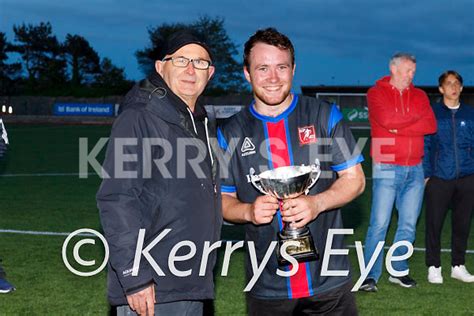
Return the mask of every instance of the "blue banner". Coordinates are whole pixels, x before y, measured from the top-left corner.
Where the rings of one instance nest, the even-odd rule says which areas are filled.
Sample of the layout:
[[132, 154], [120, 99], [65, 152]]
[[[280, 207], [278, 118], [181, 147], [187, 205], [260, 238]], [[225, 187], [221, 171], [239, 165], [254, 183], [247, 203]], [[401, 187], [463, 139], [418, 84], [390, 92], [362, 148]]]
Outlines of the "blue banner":
[[53, 114], [57, 116], [114, 116], [115, 114], [114, 108], [114, 104], [97, 104], [75, 103], [56, 103], [54, 105]]

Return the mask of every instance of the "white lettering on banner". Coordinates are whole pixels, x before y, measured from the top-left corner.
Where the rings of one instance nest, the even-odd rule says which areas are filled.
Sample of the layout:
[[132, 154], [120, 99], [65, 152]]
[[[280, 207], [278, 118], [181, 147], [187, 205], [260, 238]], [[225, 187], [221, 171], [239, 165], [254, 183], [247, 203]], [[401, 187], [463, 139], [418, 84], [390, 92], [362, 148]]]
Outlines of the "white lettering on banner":
[[[173, 178], [170, 172], [167, 168], [165, 164], [171, 160], [172, 156], [172, 147], [169, 141], [165, 139], [159, 138], [143, 138], [143, 178], [151, 178], [152, 174], [152, 163], [150, 160], [155, 164], [163, 178], [168, 179]], [[157, 146], [161, 147], [163, 155], [160, 159], [153, 159], [152, 148], [153, 146]]]
[[[164, 272], [151, 255], [150, 251], [171, 232], [171, 229], [165, 229], [144, 248], [144, 244], [146, 229], [139, 229], [133, 265], [132, 269], [126, 269], [122, 272], [126, 278], [131, 273], [132, 277], [138, 275], [142, 256], [145, 258], [158, 276], [165, 276]], [[334, 276], [338, 277], [349, 275], [349, 270], [329, 270], [330, 256], [346, 256], [350, 253], [348, 249], [335, 249], [331, 248], [335, 235], [353, 235], [353, 229], [329, 229], [322, 263], [321, 276], [329, 277]], [[197, 254], [196, 244], [188, 239], [177, 243], [171, 250], [168, 256], [168, 266], [170, 273], [178, 277], [190, 276], [193, 272], [191, 268], [183, 271], [176, 268], [175, 263], [190, 260]], [[249, 292], [259, 279], [270, 259], [275, 253], [277, 241], [271, 241], [261, 262], [258, 262], [254, 241], [247, 241], [248, 253], [253, 274], [243, 292]], [[410, 270], [396, 271], [392, 266], [393, 261], [407, 260], [413, 253], [413, 245], [407, 241], [399, 241], [390, 247], [385, 261], [388, 272], [396, 277], [407, 275]], [[357, 291], [367, 276], [384, 246], [384, 241], [379, 242], [367, 265], [364, 261], [364, 255], [361, 242], [356, 241], [355, 246], [361, 275], [351, 291]], [[286, 248], [298, 243], [290, 241], [280, 246], [280, 253], [292, 266], [291, 270], [287, 271], [277, 268], [275, 272], [278, 277], [290, 277], [298, 272], [298, 263], [296, 259], [287, 253]], [[93, 271], [84, 273], [73, 269], [66, 259], [66, 248], [71, 238], [81, 231], [92, 231], [88, 229], [74, 231], [68, 236], [63, 244], [63, 259], [67, 268], [72, 272], [78, 275], [88, 276], [99, 273], [103, 269], [108, 258], [108, 246], [103, 237], [103, 242], [106, 249], [106, 258], [100, 268]], [[212, 244], [207, 240], [203, 245], [199, 276], [205, 276], [210, 253], [221, 247], [223, 241], [217, 241]], [[231, 254], [236, 250], [244, 246], [244, 241], [239, 241], [233, 245], [229, 240], [226, 244], [221, 276], [227, 276], [229, 268]], [[73, 250], [73, 257], [80, 266], [91, 266], [96, 261], [87, 261], [80, 258], [78, 249], [85, 244], [96, 244], [90, 240], [84, 240], [77, 243]], [[399, 256], [393, 256], [394, 251], [399, 247], [407, 247], [407, 253]], [[183, 255], [176, 255], [182, 247], [189, 247], [189, 252]]]
[[328, 270], [329, 262], [331, 255], [349, 255], [349, 249], [333, 249], [331, 248], [333, 240], [334, 235], [353, 235], [353, 229], [328, 229], [328, 235], [326, 240], [325, 251], [322, 264], [321, 276], [346, 276], [350, 274], [348, 270], [342, 271], [344, 270]]
[[204, 245], [203, 254], [201, 260], [199, 275], [200, 276], [205, 276], [208, 260], [209, 255], [212, 251], [221, 247], [222, 241], [219, 240], [219, 241], [214, 242], [211, 246], [209, 241], [205, 241]]
[[[409, 269], [407, 269], [402, 271], [398, 271], [394, 269], [393, 270], [392, 261], [401, 261], [406, 260], [412, 256], [414, 250], [412, 245], [410, 242], [406, 241], [399, 241], [397, 242], [391, 246], [387, 253], [386, 260], [386, 267], [388, 272], [393, 276], [397, 277], [401, 277], [405, 276], [409, 274]], [[399, 256], [393, 256], [394, 251], [399, 247], [403, 247], [401, 246], [407, 247], [408, 250], [406, 254]]]
[[[190, 269], [183, 271], [178, 270], [175, 266], [175, 261], [185, 261], [193, 258], [196, 253], [196, 245], [192, 241], [186, 240], [180, 242], [173, 247], [170, 252], [168, 260], [168, 265], [171, 273], [176, 276], [181, 277], [185, 277], [191, 275], [193, 269]], [[190, 247], [190, 253], [181, 256], [175, 255], [181, 247]]]
[[81, 137], [79, 140], [79, 178], [88, 178], [88, 165], [90, 164], [96, 173], [100, 175], [105, 179], [109, 179], [110, 177], [106, 171], [102, 169], [101, 165], [97, 160], [97, 156], [105, 146], [109, 138], [101, 137], [89, 154], [88, 151], [88, 138]]
[[244, 292], [250, 291], [256, 282], [263, 271], [272, 254], [274, 253], [274, 250], [278, 242], [276, 241], [272, 241], [269, 246], [261, 263], [260, 266], [258, 264], [255, 246], [253, 241], [248, 241], [248, 247], [249, 255], [251, 262], [251, 264], [253, 275], [246, 287], [244, 288]]
[[139, 269], [142, 253], [145, 258], [150, 264], [156, 273], [160, 276], [165, 276], [164, 272], [161, 269], [153, 258], [149, 253], [152, 248], [172, 230], [170, 229], [165, 229], [143, 250], [143, 246], [145, 235], [145, 229], [139, 229], [139, 233], [133, 266], [133, 271], [132, 276], [137, 276], [139, 272]]
[[[139, 138], [135, 137], [123, 138], [113, 138], [112, 151], [113, 161], [107, 160], [108, 166], [107, 173], [96, 159], [106, 145], [108, 138], [100, 138], [91, 151], [88, 151], [88, 138], [79, 138], [79, 170], [80, 178], [85, 178], [89, 176], [88, 168], [90, 164], [96, 173], [102, 178], [108, 179], [112, 177], [120, 179], [149, 179], [155, 175], [153, 168], [157, 169], [159, 175], [165, 179], [169, 179], [174, 176], [178, 179], [186, 179], [191, 171], [199, 180], [208, 178], [201, 166], [205, 160], [208, 152], [207, 144], [199, 139], [191, 138], [178, 138], [175, 145], [169, 139], [156, 137], [152, 138], [147, 137]], [[232, 158], [238, 151], [239, 138], [231, 138], [225, 150], [219, 146], [216, 138], [209, 138], [214, 156], [219, 162], [220, 174], [223, 179], [228, 178], [231, 172], [230, 163]], [[319, 138], [317, 146], [310, 146], [307, 161], [312, 163], [317, 158], [322, 163], [326, 162], [329, 167], [332, 163], [334, 155], [324, 150], [327, 146], [334, 145], [334, 138]], [[336, 140], [336, 144], [340, 149], [345, 159], [351, 159], [360, 152], [358, 147], [365, 147], [368, 138], [359, 138], [358, 145], [351, 151], [343, 138]], [[264, 140], [258, 147], [252, 143], [247, 145], [248, 151], [243, 154], [256, 153], [252, 148], [258, 148], [259, 154], [265, 161], [270, 158], [277, 163], [283, 158], [277, 155], [268, 156], [267, 144]], [[322, 169], [320, 178], [334, 178], [334, 171], [327, 167]], [[279, 149], [286, 147], [281, 139], [270, 139], [273, 146]], [[252, 166], [258, 173], [268, 170], [268, 164]], [[172, 171], [169, 166], [176, 166]]]
[[355, 284], [351, 291], [355, 292], [359, 289], [365, 279], [366, 279], [378, 256], [382, 250], [385, 242], [383, 241], [378, 242], [378, 243], [374, 252], [367, 265], [368, 266], [365, 266], [364, 257], [364, 253], [362, 247], [362, 245], [360, 241], [356, 241], [355, 243], [357, 256], [358, 258], [359, 267], [361, 274], [360, 278], [358, 280]]
[[276, 274], [279, 276], [286, 277], [290, 277], [294, 275], [298, 272], [299, 266], [298, 261], [293, 257], [287, 253], [287, 248], [290, 246], [296, 247], [300, 246], [300, 242], [296, 241], [287, 241], [281, 245], [281, 252], [282, 258], [286, 260], [290, 263], [292, 267], [290, 271], [286, 271], [280, 270], [278, 267]]
[[114, 155], [115, 159], [114, 170], [114, 177], [118, 179], [133, 179], [138, 177], [138, 172], [135, 170], [124, 170], [124, 162], [138, 162], [138, 155], [134, 153], [130, 154], [124, 153], [124, 146], [137, 146], [138, 142], [137, 138], [115, 138]]
[[227, 276], [230, 262], [230, 258], [232, 253], [239, 248], [245, 247], [244, 246], [244, 241], [239, 241], [234, 245], [233, 246], [231, 241], [227, 241], [226, 243], [226, 247], [224, 256], [223, 265], [222, 269], [221, 276]]

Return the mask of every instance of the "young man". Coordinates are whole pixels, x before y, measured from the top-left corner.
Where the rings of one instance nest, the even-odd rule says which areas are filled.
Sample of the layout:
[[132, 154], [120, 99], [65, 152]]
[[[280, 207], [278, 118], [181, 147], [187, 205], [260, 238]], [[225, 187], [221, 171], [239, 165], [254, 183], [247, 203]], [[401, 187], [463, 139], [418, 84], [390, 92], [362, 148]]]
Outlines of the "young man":
[[[215, 136], [215, 129], [209, 126], [205, 110], [197, 101], [214, 72], [209, 47], [190, 32], [178, 32], [168, 39], [162, 58], [155, 63], [156, 73], [138, 83], [126, 96], [123, 111], [114, 123], [103, 168], [107, 173], [97, 194], [97, 199], [102, 225], [110, 250], [108, 281], [108, 295], [111, 305], [118, 306], [117, 315], [133, 315], [133, 311], [141, 315], [152, 315], [156, 312], [165, 315], [203, 314], [203, 300], [214, 298], [212, 270], [216, 259], [215, 251], [206, 259], [206, 268], [201, 276], [201, 262], [204, 244], [208, 242], [212, 244], [219, 239], [222, 220], [220, 196], [215, 155], [211, 150], [209, 139]], [[135, 269], [137, 243], [140, 229], [144, 229], [143, 256], [140, 252], [140, 265]], [[195, 254], [188, 260], [177, 260], [169, 264], [168, 258], [189, 254], [194, 248]], [[149, 254], [153, 260], [149, 260], [145, 255], [146, 246], [152, 246]], [[179, 242], [185, 242], [189, 246], [176, 248]]]
[[[416, 225], [422, 205], [424, 186], [423, 168], [421, 161], [423, 154], [423, 136], [436, 131], [436, 122], [427, 96], [421, 89], [415, 88], [412, 83], [416, 70], [416, 60], [414, 56], [406, 53], [398, 53], [392, 57], [389, 64], [390, 76], [386, 76], [377, 81], [376, 85], [368, 90], [367, 96], [372, 139], [371, 152], [373, 163], [372, 207], [369, 226], [366, 237], [364, 254], [366, 265], [370, 261], [379, 242], [385, 241], [394, 203], [398, 212], [398, 224], [394, 242], [405, 241], [412, 243], [415, 239]], [[377, 291], [377, 284], [382, 272], [383, 248], [360, 290], [372, 292]], [[390, 276], [389, 281], [407, 288], [416, 286], [416, 282], [407, 274], [403, 276]], [[393, 262], [393, 267], [396, 271], [403, 272], [408, 270], [408, 264], [407, 260]], [[400, 256], [406, 254], [406, 247], [399, 247], [393, 255]]]
[[474, 156], [473, 152], [474, 144], [474, 108], [460, 102], [460, 97], [463, 87], [463, 80], [460, 74], [452, 70], [443, 73], [439, 78], [439, 90], [443, 96], [443, 101], [433, 106], [439, 130], [434, 134], [425, 137], [425, 153], [423, 164], [427, 182], [426, 189], [426, 264], [428, 268], [428, 282], [436, 284], [443, 283], [440, 255], [440, 241], [442, 228], [448, 209], [452, 209], [451, 219], [452, 227], [451, 277], [464, 282], [474, 282], [474, 276], [468, 272], [465, 266], [465, 257], [471, 222], [471, 214], [474, 207]]
[[[289, 222], [297, 228], [305, 225], [310, 229], [316, 247], [323, 257], [329, 228], [343, 228], [340, 207], [352, 200], [364, 190], [365, 180], [360, 163], [363, 159], [347, 126], [343, 123], [341, 114], [336, 107], [308, 97], [300, 97], [290, 92], [295, 69], [294, 49], [290, 39], [272, 28], [257, 31], [246, 43], [244, 50], [244, 75], [253, 88], [254, 102], [224, 124], [218, 132], [219, 145], [228, 152], [230, 142], [237, 140], [236, 149], [232, 154], [222, 188], [224, 218], [228, 221], [245, 224], [246, 241], [255, 243], [257, 258], [260, 263], [271, 242], [277, 240], [277, 233]], [[322, 260], [300, 263], [296, 274], [288, 278], [277, 275], [277, 255], [273, 252], [261, 275], [247, 297], [248, 315], [286, 315], [330, 311], [335, 315], [355, 315], [357, 310], [351, 288], [351, 278], [348, 271], [348, 276], [329, 276], [321, 274]], [[322, 175], [308, 194], [283, 201], [281, 208], [277, 199], [259, 193], [248, 180], [249, 168], [254, 168], [257, 173], [282, 166], [312, 164], [317, 157], [321, 162]], [[329, 270], [349, 270], [348, 256], [330, 256]], [[335, 235], [331, 247], [340, 249], [344, 248], [343, 235]], [[246, 271], [249, 280], [253, 274], [249, 258], [246, 259]]]

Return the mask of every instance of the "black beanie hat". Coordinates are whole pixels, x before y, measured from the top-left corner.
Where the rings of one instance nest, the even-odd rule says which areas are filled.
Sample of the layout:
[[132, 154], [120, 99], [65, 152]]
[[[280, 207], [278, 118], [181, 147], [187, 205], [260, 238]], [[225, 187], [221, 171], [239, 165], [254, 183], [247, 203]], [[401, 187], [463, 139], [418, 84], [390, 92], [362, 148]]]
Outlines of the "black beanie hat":
[[184, 30], [173, 33], [171, 36], [169, 36], [165, 43], [164, 47], [158, 59], [163, 59], [167, 55], [171, 55], [182, 47], [189, 44], [195, 44], [199, 45], [205, 49], [208, 53], [212, 61], [212, 56], [210, 48], [195, 34], [188, 30]]

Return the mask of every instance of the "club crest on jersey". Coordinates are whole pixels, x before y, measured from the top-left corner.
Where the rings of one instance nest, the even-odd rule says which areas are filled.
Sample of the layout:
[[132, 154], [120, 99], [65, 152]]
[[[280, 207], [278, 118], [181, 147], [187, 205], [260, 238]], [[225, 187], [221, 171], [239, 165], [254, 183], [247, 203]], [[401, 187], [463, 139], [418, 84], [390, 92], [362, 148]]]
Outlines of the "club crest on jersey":
[[314, 125], [311, 126], [299, 127], [298, 128], [299, 141], [300, 145], [305, 145], [313, 143], [316, 143], [317, 140]]
[[257, 153], [256, 152], [255, 149], [255, 146], [250, 139], [251, 138], [245, 137], [241, 147], [241, 155], [242, 157]]

